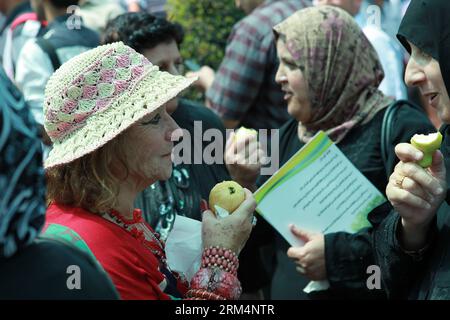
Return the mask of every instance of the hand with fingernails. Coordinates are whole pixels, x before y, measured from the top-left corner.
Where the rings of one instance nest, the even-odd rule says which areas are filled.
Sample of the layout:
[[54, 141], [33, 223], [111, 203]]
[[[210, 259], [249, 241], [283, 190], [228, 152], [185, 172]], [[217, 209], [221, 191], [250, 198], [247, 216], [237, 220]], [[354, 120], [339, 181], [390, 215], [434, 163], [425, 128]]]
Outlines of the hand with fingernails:
[[296, 268], [298, 272], [307, 277], [308, 279], [317, 281], [326, 280], [327, 276], [325, 260], [325, 246], [324, 235], [321, 233], [315, 233], [300, 229], [294, 225], [290, 225], [291, 232], [298, 238], [304, 242], [304, 246], [300, 247], [290, 247], [287, 252], [288, 257], [294, 260], [297, 266]]
[[211, 67], [207, 66], [203, 66], [197, 71], [190, 71], [186, 73], [186, 77], [198, 77], [198, 80], [193, 85], [205, 92], [209, 89], [214, 81], [215, 76], [215, 72]]
[[401, 216], [401, 236], [400, 240], [405, 250], [418, 250], [425, 246], [427, 233], [431, 222], [445, 197], [447, 188], [446, 175], [446, 171], [442, 153], [438, 150], [434, 152], [431, 166], [427, 168], [423, 168], [416, 163], [423, 158], [423, 153], [412, 145], [407, 143], [400, 143], [395, 148], [395, 152], [400, 161], [396, 166], [394, 171], [390, 177], [386, 190], [386, 195], [398, 214]]
[[235, 133], [233, 131], [227, 140], [225, 150], [225, 164], [233, 180], [237, 182], [241, 185], [253, 191], [256, 191], [256, 181], [260, 174], [262, 163], [266, 158], [265, 153], [261, 147], [256, 134], [242, 134], [237, 138]]
[[244, 189], [246, 198], [234, 212], [226, 217], [218, 217], [211, 211], [207, 210], [207, 204], [205, 200], [202, 200], [201, 206], [203, 211], [202, 226], [202, 239], [203, 247], [206, 248], [213, 246], [217, 246], [223, 248], [230, 249], [237, 254], [239, 254], [249, 237], [253, 227], [253, 215], [256, 207], [256, 203], [252, 194], [248, 189]]

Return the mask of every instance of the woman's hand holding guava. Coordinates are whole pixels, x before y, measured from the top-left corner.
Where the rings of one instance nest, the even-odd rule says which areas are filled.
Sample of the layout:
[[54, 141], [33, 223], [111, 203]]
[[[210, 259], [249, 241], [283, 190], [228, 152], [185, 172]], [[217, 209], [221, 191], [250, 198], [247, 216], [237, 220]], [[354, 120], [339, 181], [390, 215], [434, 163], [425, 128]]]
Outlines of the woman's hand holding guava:
[[395, 147], [396, 154], [400, 160], [389, 180], [386, 190], [386, 195], [391, 203], [402, 218], [402, 227], [401, 238], [405, 249], [412, 250], [417, 250], [424, 246], [429, 225], [443, 201], [447, 190], [446, 171], [442, 154], [439, 150], [433, 153], [432, 162], [430, 168], [423, 168], [416, 163], [423, 158], [423, 153], [410, 144], [402, 143]]
[[256, 190], [256, 181], [260, 174], [263, 159], [265, 159], [265, 153], [259, 144], [256, 132], [253, 133], [246, 129], [242, 131], [240, 130], [236, 133], [232, 132], [227, 141], [225, 151], [225, 163], [230, 174], [233, 180], [237, 182], [241, 185], [253, 191]]
[[252, 218], [256, 207], [256, 203], [251, 192], [245, 188], [245, 199], [237, 209], [233, 213], [226, 217], [222, 218], [216, 216], [212, 211], [208, 210], [203, 212], [202, 229], [202, 235], [203, 247], [218, 246], [222, 248], [230, 249], [237, 254], [239, 254], [249, 237], [252, 229]]

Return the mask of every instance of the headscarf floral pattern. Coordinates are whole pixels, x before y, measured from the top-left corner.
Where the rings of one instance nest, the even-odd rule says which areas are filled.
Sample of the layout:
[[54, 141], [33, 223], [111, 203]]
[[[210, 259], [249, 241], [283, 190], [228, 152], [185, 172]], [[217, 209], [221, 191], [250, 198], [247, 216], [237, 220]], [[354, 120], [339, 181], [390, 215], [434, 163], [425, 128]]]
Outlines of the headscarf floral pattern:
[[299, 135], [301, 140], [306, 143], [320, 130], [325, 131], [336, 143], [340, 142], [353, 127], [367, 123], [374, 117], [376, 113], [390, 104], [392, 100], [386, 97], [377, 89], [384, 76], [383, 71], [376, 52], [352, 17], [342, 9], [330, 6], [319, 6], [300, 10], [290, 17], [274, 27], [276, 38], [284, 42], [297, 67], [302, 71], [308, 85], [308, 93], [311, 101], [312, 119], [307, 123], [299, 123]]

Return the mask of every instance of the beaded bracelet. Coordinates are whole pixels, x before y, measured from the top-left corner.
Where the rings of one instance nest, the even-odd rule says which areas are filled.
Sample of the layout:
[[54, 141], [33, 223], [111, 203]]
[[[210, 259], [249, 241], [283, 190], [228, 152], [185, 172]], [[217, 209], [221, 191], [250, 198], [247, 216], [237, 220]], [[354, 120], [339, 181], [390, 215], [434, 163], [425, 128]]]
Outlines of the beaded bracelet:
[[237, 271], [239, 266], [239, 264], [237, 256], [232, 250], [213, 246], [208, 248], [204, 249], [202, 256], [202, 263], [201, 268], [208, 268], [217, 267], [225, 271], [234, 274], [232, 275], [237, 275]]
[[188, 291], [187, 296], [187, 297], [192, 299], [193, 300], [226, 300], [225, 298], [221, 296], [214, 293], [199, 289], [192, 289]]
[[202, 290], [216, 294], [226, 299], [234, 300], [239, 298], [242, 292], [242, 289], [238, 278], [234, 275], [221, 269], [216, 267], [217, 268], [203, 268], [198, 271], [191, 280], [191, 290]]

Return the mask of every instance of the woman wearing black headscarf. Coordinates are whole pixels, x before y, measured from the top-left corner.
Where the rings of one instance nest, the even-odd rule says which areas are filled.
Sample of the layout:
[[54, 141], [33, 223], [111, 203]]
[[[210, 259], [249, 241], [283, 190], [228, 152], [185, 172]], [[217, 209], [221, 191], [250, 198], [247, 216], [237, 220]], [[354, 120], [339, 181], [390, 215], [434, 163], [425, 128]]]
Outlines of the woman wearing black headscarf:
[[45, 220], [45, 189], [42, 161], [41, 145], [36, 124], [20, 93], [8, 79], [2, 68], [0, 68], [0, 300], [9, 299], [114, 299], [118, 297], [111, 282], [102, 269], [89, 257], [74, 247], [56, 240], [40, 239], [38, 237]]
[[450, 101], [448, 93], [450, 89], [450, 0], [412, 0], [399, 29], [398, 38], [409, 52], [411, 56], [406, 69], [405, 78], [407, 85], [418, 87], [421, 93], [437, 111], [440, 118], [445, 124], [440, 130], [445, 137], [440, 151], [434, 152], [432, 167], [424, 169], [414, 163], [422, 158], [423, 154], [409, 144], [399, 144], [395, 149], [400, 161], [390, 179], [386, 193], [397, 214], [392, 214], [374, 234], [376, 259], [380, 267], [383, 286], [390, 298], [431, 299], [450, 299], [450, 222], [449, 193], [447, 189], [447, 174], [450, 163], [450, 133], [447, 128], [450, 123]]

